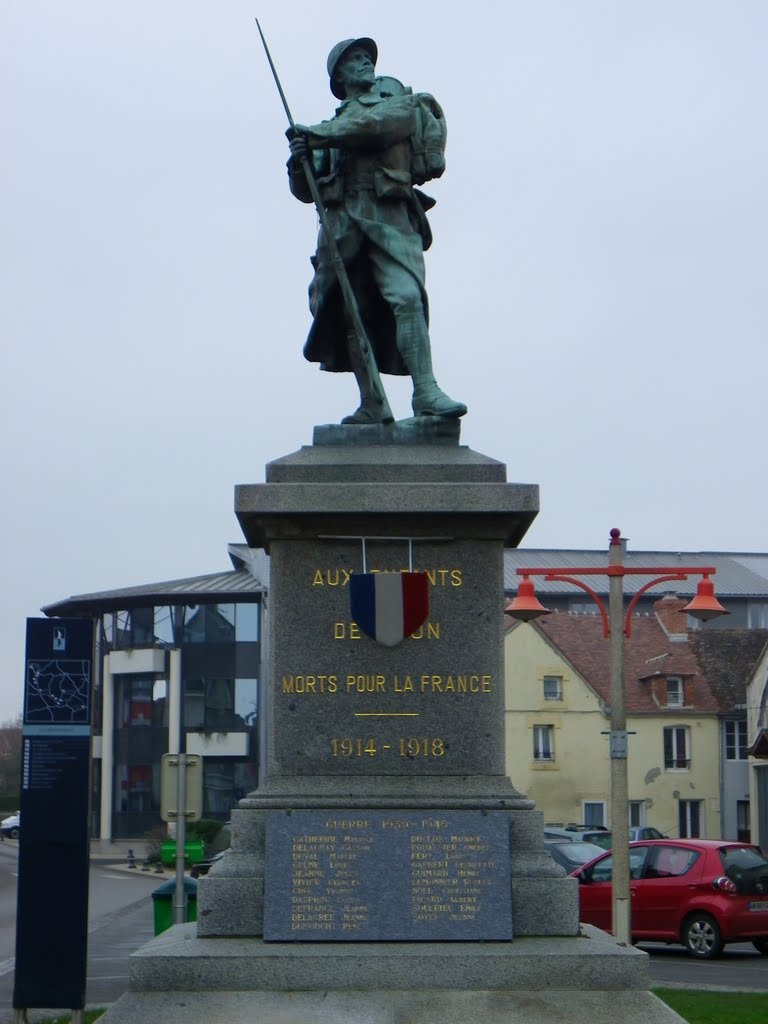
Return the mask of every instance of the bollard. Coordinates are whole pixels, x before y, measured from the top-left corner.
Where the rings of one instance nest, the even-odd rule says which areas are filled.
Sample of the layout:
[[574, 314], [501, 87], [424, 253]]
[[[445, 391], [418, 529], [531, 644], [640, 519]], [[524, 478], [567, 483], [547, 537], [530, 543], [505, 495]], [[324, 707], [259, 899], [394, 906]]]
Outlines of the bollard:
[[144, 872], [146, 872], [150, 871], [150, 863], [148, 858], [145, 858], [143, 862], [141, 870]]
[[154, 872], [160, 874], [164, 874], [164, 868], [161, 860], [157, 860], [155, 864]]
[[137, 865], [135, 859], [133, 850], [129, 848], [127, 858], [128, 856], [128, 869], [135, 869]]

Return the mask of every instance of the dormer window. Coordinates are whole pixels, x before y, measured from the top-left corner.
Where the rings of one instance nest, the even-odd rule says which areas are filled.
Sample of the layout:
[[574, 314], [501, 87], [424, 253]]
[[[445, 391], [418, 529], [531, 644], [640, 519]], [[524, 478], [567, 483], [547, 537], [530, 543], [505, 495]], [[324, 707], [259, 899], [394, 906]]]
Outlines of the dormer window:
[[679, 676], [669, 676], [667, 679], [667, 706], [672, 707], [680, 707], [684, 705], [685, 701], [683, 679]]

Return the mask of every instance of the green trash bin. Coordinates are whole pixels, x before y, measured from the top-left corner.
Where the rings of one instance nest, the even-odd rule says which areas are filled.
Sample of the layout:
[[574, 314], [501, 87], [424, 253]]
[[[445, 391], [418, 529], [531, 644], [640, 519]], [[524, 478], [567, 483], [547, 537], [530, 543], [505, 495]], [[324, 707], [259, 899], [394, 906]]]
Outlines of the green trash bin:
[[[204, 859], [204, 844], [202, 840], [187, 840], [184, 845], [185, 863], [188, 866]], [[176, 841], [172, 839], [168, 840], [164, 840], [161, 845], [161, 860], [164, 865], [169, 866], [174, 864], [176, 860]]]
[[[152, 892], [154, 911], [154, 934], [158, 935], [174, 924], [174, 909], [173, 905], [176, 886], [176, 879], [171, 879], [161, 885]], [[197, 880], [184, 876], [184, 890], [186, 902], [185, 922], [193, 922], [197, 920]]]

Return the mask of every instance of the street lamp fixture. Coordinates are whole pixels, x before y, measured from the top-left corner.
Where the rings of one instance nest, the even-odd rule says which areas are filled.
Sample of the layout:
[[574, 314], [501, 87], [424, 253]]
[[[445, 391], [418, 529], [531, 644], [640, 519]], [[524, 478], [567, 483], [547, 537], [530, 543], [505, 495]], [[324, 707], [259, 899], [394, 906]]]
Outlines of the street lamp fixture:
[[[624, 676], [624, 639], [631, 637], [632, 614], [640, 598], [652, 587], [665, 582], [686, 580], [691, 576], [701, 576], [696, 595], [682, 611], [705, 622], [727, 612], [714, 595], [714, 586], [709, 577], [717, 571], [711, 566], [640, 567], [624, 565], [620, 529], [610, 530], [609, 563], [606, 568], [519, 568], [516, 573], [522, 577], [516, 596], [506, 608], [507, 615], [522, 621], [531, 621], [549, 611], [538, 600], [531, 577], [540, 576], [546, 581], [569, 583], [585, 591], [597, 605], [602, 618], [604, 635], [610, 642], [611, 690], [610, 725], [611, 824], [613, 835], [612, 931], [618, 941], [631, 945], [630, 873], [629, 868], [629, 810], [627, 764], [627, 739]], [[637, 590], [624, 613], [623, 579], [628, 574], [654, 577]], [[607, 576], [609, 580], [608, 607], [592, 587], [578, 577]]]

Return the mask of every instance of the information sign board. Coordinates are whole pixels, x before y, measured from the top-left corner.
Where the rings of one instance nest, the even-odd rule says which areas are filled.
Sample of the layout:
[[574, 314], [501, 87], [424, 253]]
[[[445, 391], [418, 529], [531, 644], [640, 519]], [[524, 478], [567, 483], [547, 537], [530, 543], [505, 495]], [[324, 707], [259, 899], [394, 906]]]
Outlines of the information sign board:
[[88, 824], [91, 731], [92, 622], [82, 619], [27, 619], [26, 672], [24, 695], [20, 846], [19, 850], [15, 977], [13, 1001], [14, 1008], [84, 1008], [86, 987], [89, 853]]

